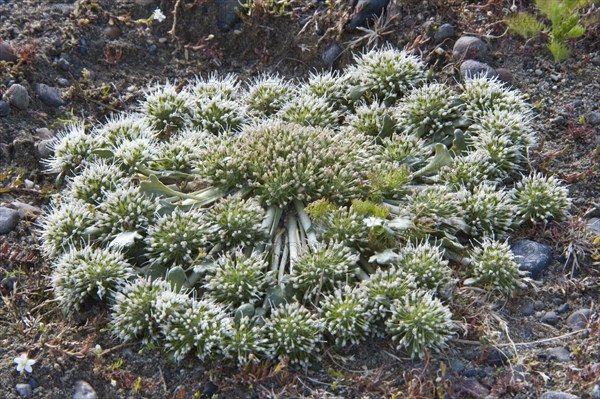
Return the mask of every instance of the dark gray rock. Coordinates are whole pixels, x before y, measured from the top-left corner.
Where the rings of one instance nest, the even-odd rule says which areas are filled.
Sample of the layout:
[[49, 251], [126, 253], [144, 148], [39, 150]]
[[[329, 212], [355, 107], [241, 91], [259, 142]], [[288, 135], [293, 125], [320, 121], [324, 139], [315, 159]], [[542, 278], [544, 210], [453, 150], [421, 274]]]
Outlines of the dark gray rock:
[[354, 13], [346, 28], [346, 29], [350, 31], [362, 26], [366, 26], [375, 18], [379, 17], [384, 13], [386, 8], [389, 3], [389, 0], [358, 0], [354, 10]]
[[36, 378], [32, 376], [28, 379], [28, 383], [31, 387], [34, 390], [39, 387], [40, 387], [40, 384]]
[[523, 304], [520, 306], [519, 311], [523, 316], [530, 316], [534, 313], [535, 309], [535, 306], [533, 301], [529, 300], [525, 300]]
[[591, 124], [592, 125], [596, 125], [600, 124], [600, 112], [596, 111], [593, 111], [589, 113], [586, 118], [587, 123]]
[[98, 397], [95, 391], [90, 384], [85, 381], [81, 380], [75, 383], [74, 388], [74, 393], [71, 399], [97, 399]]
[[512, 84], [514, 80], [513, 74], [509, 69], [503, 68], [495, 68], [496, 72], [498, 76], [498, 79], [508, 84]]
[[468, 59], [463, 62], [460, 67], [460, 72], [463, 79], [471, 78], [476, 77], [482, 76], [488, 78], [493, 78], [498, 76], [497, 72], [493, 68], [486, 64], [482, 62]]
[[15, 388], [20, 397], [27, 398], [28, 398], [32, 396], [33, 395], [33, 391], [32, 387], [28, 384], [24, 384], [20, 383], [22, 384], [17, 384]]
[[591, 390], [589, 396], [590, 394], [590, 399], [600, 399], [600, 384], [595, 384], [593, 388]]
[[209, 381], [203, 389], [203, 393], [202, 391], [203, 396], [211, 398], [209, 397], [211, 397], [217, 393], [219, 389], [218, 385], [214, 384], [213, 382]]
[[461, 36], [456, 42], [453, 48], [452, 56], [455, 61], [461, 61], [469, 59], [482, 60], [487, 56], [487, 45], [480, 39], [476, 37], [468, 36]]
[[574, 330], [581, 329], [585, 328], [590, 320], [592, 315], [592, 313], [590, 309], [583, 308], [576, 311], [571, 314], [567, 319], [567, 325]]
[[62, 94], [56, 89], [47, 85], [42, 83], [42, 84], [35, 84], [35, 90], [39, 97], [42, 102], [47, 105], [53, 107], [59, 107], [65, 104], [65, 102], [62, 97]]
[[217, 25], [220, 30], [224, 32], [230, 31], [240, 20], [239, 13], [238, 13], [241, 7], [239, 0], [216, 0], [217, 7], [218, 11], [217, 18]]
[[323, 54], [322, 59], [324, 64], [330, 67], [335, 67], [343, 51], [341, 47], [335, 42], [333, 42], [328, 45]]
[[24, 110], [28, 108], [30, 99], [26, 88], [19, 84], [13, 84], [4, 94], [3, 99], [10, 105], [21, 110]]
[[450, 360], [450, 370], [456, 374], [458, 374], [462, 373], [465, 369], [465, 364], [462, 360], [455, 358], [454, 358]]
[[7, 102], [0, 100], [0, 117], [4, 117], [8, 115], [10, 111], [10, 107]]
[[109, 26], [104, 29], [104, 35], [110, 40], [116, 40], [120, 37], [122, 33], [120, 28], [118, 26], [112, 25], [114, 26]]
[[13, 47], [10, 43], [6, 41], [2, 41], [1, 43], [0, 41], [0, 61], [10, 62], [12, 63], [17, 62], [18, 58], [15, 51]]
[[64, 58], [60, 58], [57, 63], [60, 69], [64, 71], [69, 71], [71, 66], [69, 62], [69, 61]]
[[558, 309], [557, 308], [558, 313], [562, 313], [561, 314], [568, 312], [570, 310], [570, 306], [569, 303], [565, 303], [561, 305], [560, 305]]
[[480, 383], [477, 379], [473, 378], [467, 378], [459, 384], [457, 388], [459, 392], [469, 395], [474, 398], [482, 399], [489, 395], [490, 391], [489, 389]]
[[58, 84], [63, 87], [67, 87], [70, 86], [70, 83], [68, 79], [63, 78], [59, 78], [57, 81]]
[[51, 157], [53, 153], [53, 147], [54, 139], [45, 139], [40, 141], [36, 144], [37, 154], [37, 155], [40, 160], [47, 159]]
[[545, 305], [543, 301], [539, 300], [535, 300], [537, 301], [534, 301], [534, 306], [535, 310], [540, 311], [544, 309], [545, 309]]
[[548, 349], [548, 354], [549, 358], [555, 360], [559, 362], [565, 362], [570, 360], [570, 353], [568, 349], [564, 347], [559, 347], [557, 348], [553, 348], [549, 350]]
[[452, 38], [455, 34], [455, 28], [452, 24], [446, 23], [440, 26], [436, 31], [434, 35], [434, 38], [435, 42], [439, 43], [449, 38]]
[[515, 260], [521, 270], [529, 272], [531, 278], [538, 279], [551, 263], [552, 259], [552, 251], [550, 246], [532, 241], [528, 240], [517, 240], [511, 246], [513, 254], [515, 255]]
[[550, 391], [543, 393], [540, 397], [540, 399], [580, 399], [580, 397], [578, 396], [567, 393], [555, 391]]
[[558, 324], [559, 320], [559, 318], [555, 311], [550, 311], [545, 313], [541, 319], [542, 322], [546, 324], [553, 325], [554, 325]]
[[4, 207], [0, 207], [0, 234], [6, 234], [14, 230], [18, 223], [20, 219], [18, 211], [8, 208]]

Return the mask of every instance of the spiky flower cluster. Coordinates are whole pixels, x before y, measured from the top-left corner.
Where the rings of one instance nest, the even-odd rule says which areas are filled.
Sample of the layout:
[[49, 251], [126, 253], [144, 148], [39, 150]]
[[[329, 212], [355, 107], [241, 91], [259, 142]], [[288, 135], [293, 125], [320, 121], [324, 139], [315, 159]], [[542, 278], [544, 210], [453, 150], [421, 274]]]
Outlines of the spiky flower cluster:
[[571, 201], [568, 196], [568, 190], [553, 176], [546, 176], [536, 172], [524, 178], [517, 183], [512, 194], [512, 199], [515, 205], [518, 215], [522, 221], [530, 221], [534, 223], [546, 223], [552, 219], [560, 220], [566, 215], [571, 205]]
[[452, 315], [449, 309], [438, 299], [428, 292], [416, 290], [408, 294], [401, 299], [394, 302], [391, 308], [391, 316], [386, 322], [386, 326], [395, 341], [398, 341], [398, 348], [406, 349], [413, 358], [422, 357], [426, 349], [440, 349], [451, 336], [455, 328], [455, 324], [452, 320]]
[[517, 264], [514, 260], [514, 256], [508, 243], [493, 240], [486, 237], [479, 247], [474, 248], [471, 253], [470, 262], [471, 263], [470, 274], [472, 277], [466, 280], [464, 284], [476, 285], [484, 287], [492, 291], [497, 291], [505, 295], [510, 295], [513, 290], [522, 286], [520, 279], [522, 275]]
[[[42, 252], [55, 263], [51, 282], [57, 298], [67, 312], [73, 313], [89, 299], [101, 299], [111, 304], [113, 333], [123, 340], [141, 340], [165, 348], [177, 362], [192, 354], [201, 359], [233, 359], [241, 364], [268, 359], [304, 365], [316, 359], [325, 338], [340, 347], [357, 344], [370, 335], [391, 336], [414, 357], [421, 357], [427, 349], [439, 349], [449, 338], [454, 328], [449, 309], [436, 296], [450, 299], [457, 276], [468, 275], [466, 283], [506, 293], [519, 285], [519, 272], [503, 244], [493, 243], [489, 237], [502, 237], [525, 221], [544, 222], [565, 216], [569, 203], [566, 190], [556, 179], [535, 174], [522, 178], [511, 192], [505, 187], [527, 169], [528, 151], [535, 142], [524, 97], [494, 80], [472, 79], [453, 90], [440, 83], [426, 82], [425, 66], [416, 56], [388, 47], [355, 56], [357, 64], [339, 73], [315, 73], [304, 82], [292, 82], [276, 76], [262, 75], [245, 85], [233, 75], [200, 77], [188, 85], [171, 83], [149, 89], [137, 114], [114, 116], [87, 132], [82, 124], [72, 126], [54, 142], [55, 155], [47, 163], [49, 172], [65, 175], [67, 186], [41, 222]], [[469, 250], [477, 240], [484, 240], [481, 248]]]

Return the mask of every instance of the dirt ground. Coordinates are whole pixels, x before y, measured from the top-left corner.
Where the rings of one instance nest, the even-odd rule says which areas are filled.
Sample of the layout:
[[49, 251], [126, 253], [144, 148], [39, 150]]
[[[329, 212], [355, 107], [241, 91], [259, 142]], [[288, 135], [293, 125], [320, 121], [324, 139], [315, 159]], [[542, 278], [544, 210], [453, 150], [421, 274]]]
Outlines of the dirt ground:
[[[600, 380], [600, 327], [596, 306], [600, 301], [599, 266], [593, 264], [591, 235], [582, 236], [582, 227], [590, 216], [600, 216], [600, 125], [593, 125], [589, 115], [600, 110], [600, 28], [591, 26], [583, 38], [571, 41], [575, 53], [563, 63], [555, 64], [542, 38], [528, 41], [506, 33], [502, 19], [513, 2], [509, 0], [466, 1], [448, 0], [398, 2], [397, 13], [377, 38], [361, 32], [343, 30], [353, 6], [344, 1], [298, 5], [291, 1], [284, 15], [272, 15], [258, 6], [228, 33], [217, 28], [218, 7], [210, 0], [178, 0], [177, 19], [173, 33], [175, 1], [167, 0], [0, 0], [0, 38], [14, 48], [15, 62], [0, 62], [0, 96], [15, 82], [26, 87], [32, 100], [25, 111], [12, 108], [8, 116], [0, 117], [0, 205], [19, 209], [23, 217], [15, 230], [0, 237], [0, 273], [2, 296], [0, 307], [0, 398], [19, 398], [15, 385], [28, 382], [34, 389], [32, 398], [72, 398], [76, 381], [85, 380], [95, 389], [98, 398], [188, 398], [211, 397], [226, 398], [464, 398], [503, 397], [536, 398], [546, 391], [568, 392], [589, 399]], [[326, 68], [322, 55], [334, 41], [344, 49], [337, 67], [352, 63], [352, 53], [376, 38], [420, 53], [441, 82], [460, 79], [451, 55], [455, 39], [466, 33], [482, 37], [490, 46], [489, 64], [510, 71], [512, 85], [528, 95], [536, 113], [534, 123], [542, 144], [531, 154], [535, 168], [567, 181], [574, 204], [570, 222], [518, 232], [514, 235], [553, 245], [554, 261], [541, 279], [506, 302], [490, 304], [475, 296], [460, 298], [457, 308], [470, 308], [464, 335], [450, 344], [449, 350], [420, 362], [412, 362], [385, 340], [372, 340], [343, 352], [325, 348], [321, 364], [307, 370], [295, 370], [284, 365], [264, 364], [243, 370], [221, 363], [201, 363], [193, 358], [174, 365], [158, 349], [117, 342], [106, 332], [107, 308], [92, 308], [76, 320], [67, 320], [53, 302], [46, 282], [51, 269], [37, 252], [36, 219], [55, 191], [54, 176], [45, 175], [40, 160], [44, 154], [43, 144], [71, 120], [102, 121], [112, 113], [135, 108], [148, 84], [175, 80], [179, 82], [212, 72], [234, 72], [245, 78], [269, 71], [291, 78], [304, 78], [312, 70]], [[67, 103], [59, 108], [44, 104], [34, 86], [40, 82], [57, 89]], [[569, 314], [585, 307], [595, 314], [585, 328], [573, 331], [566, 321]], [[17, 373], [12, 360], [24, 351], [37, 361], [30, 376]], [[562, 253], [570, 244], [581, 250], [580, 264], [572, 277]], [[456, 34], [440, 43], [433, 38], [436, 28], [445, 22], [455, 26]], [[165, 21], [143, 22], [159, 7], [167, 17]], [[550, 311], [556, 311], [559, 320], [552, 325], [540, 321]], [[567, 359], [555, 355], [560, 348], [567, 348]], [[518, 6], [532, 10], [528, 1], [518, 2]], [[532, 313], [522, 311], [529, 303], [535, 306]], [[599, 10], [588, 5], [591, 14]]]

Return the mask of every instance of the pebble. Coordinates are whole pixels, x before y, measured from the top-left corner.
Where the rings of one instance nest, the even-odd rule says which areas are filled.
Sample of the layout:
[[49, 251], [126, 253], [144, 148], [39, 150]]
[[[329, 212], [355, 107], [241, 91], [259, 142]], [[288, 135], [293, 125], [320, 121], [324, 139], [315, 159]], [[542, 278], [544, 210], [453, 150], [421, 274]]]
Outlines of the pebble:
[[459, 392], [469, 395], [474, 398], [482, 399], [489, 395], [490, 392], [488, 388], [482, 385], [477, 379], [473, 378], [467, 378], [459, 384], [458, 388]]
[[65, 104], [65, 102], [62, 98], [62, 94], [56, 89], [45, 84], [41, 83], [35, 85], [35, 90], [38, 95], [43, 103], [49, 106], [54, 107], [59, 107]]
[[476, 37], [468, 36], [461, 36], [456, 42], [453, 49], [452, 56], [455, 61], [459, 61], [463, 60], [470, 59], [480, 60], [486, 57], [487, 53], [487, 47], [485, 43], [480, 39]]
[[600, 218], [596, 217], [590, 218], [587, 224], [587, 228], [589, 232], [596, 236], [600, 235]]
[[561, 75], [559, 74], [551, 74], [550, 77], [554, 82], [556, 82], [560, 81], [561, 77]]
[[5, 93], [3, 99], [8, 102], [8, 104], [13, 106], [21, 110], [24, 110], [28, 108], [30, 99], [26, 88], [19, 84], [13, 84]]
[[40, 141], [36, 144], [37, 154], [40, 160], [41, 159], [47, 159], [53, 155], [53, 147], [54, 139], [45, 139]]
[[528, 301], [522, 304], [519, 309], [520, 313], [524, 316], [530, 316], [534, 313], [535, 309], [534, 302], [530, 300], [528, 300]]
[[534, 300], [534, 306], [535, 310], [542, 310], [546, 307], [545, 306], [544, 302], [540, 300], [536, 300], [535, 302]]
[[454, 359], [450, 360], [450, 370], [454, 372], [455, 374], [459, 374], [463, 372], [466, 368], [465, 364], [462, 360], [458, 359]]
[[63, 87], [67, 87], [70, 86], [70, 83], [68, 79], [63, 78], [59, 78], [57, 81], [58, 84]]
[[591, 399], [600, 399], [600, 384], [595, 384], [591, 391], [590, 390], [590, 394], [589, 394]]
[[135, 0], [135, 4], [136, 4], [143, 7], [149, 7], [154, 5], [154, 0]]
[[95, 391], [90, 384], [85, 381], [81, 380], [75, 383], [74, 388], [74, 393], [71, 399], [97, 399], [98, 397]]
[[600, 123], [600, 112], [598, 111], [592, 111], [587, 115], [586, 119], [587, 123], [591, 124], [592, 125], [599, 125]]
[[24, 202], [18, 201], [12, 201], [10, 205], [17, 209], [19, 214], [20, 218], [23, 218], [31, 216], [39, 215], [43, 212], [41, 208], [35, 206]]
[[39, 128], [35, 130], [36, 136], [41, 139], [45, 139], [52, 138], [54, 137], [51, 131], [47, 128]]
[[90, 49], [90, 47], [87, 41], [84, 37], [80, 37], [78, 45], [78, 50], [81, 55], [86, 55], [89, 53]]
[[550, 358], [559, 362], [566, 362], [570, 360], [570, 353], [568, 349], [564, 347], [559, 347], [557, 348], [553, 348], [548, 351], [548, 354]]
[[378, 17], [382, 14], [389, 3], [389, 0], [358, 0], [355, 7], [355, 12], [347, 27], [348, 30], [353, 30], [360, 26], [364, 26], [368, 20]]
[[343, 51], [341, 47], [335, 42], [331, 42], [327, 47], [324, 52], [322, 57], [323, 63], [329, 67], [335, 67]]
[[18, 211], [8, 208], [4, 207], [0, 207], [0, 234], [6, 234], [14, 230], [18, 223], [20, 219]]
[[570, 309], [570, 305], [568, 303], [564, 303], [557, 309], [558, 313], [562, 313], [561, 314], [568, 312]]
[[539, 76], [543, 75], [543, 71], [541, 69], [537, 69], [533, 72], [538, 76]]
[[568, 326], [574, 330], [586, 328], [587, 325], [592, 315], [592, 313], [590, 309], [583, 308], [578, 310], [574, 312], [568, 317], [566, 321]]
[[202, 393], [204, 397], [206, 397], [210, 398], [217, 393], [219, 389], [218, 385], [214, 384], [213, 382], [209, 381], [204, 388]]
[[510, 84], [514, 81], [514, 78], [512, 73], [509, 69], [503, 68], [497, 68], [496, 71], [497, 74], [499, 79], [504, 82]]
[[555, 325], [559, 322], [559, 318], [555, 311], [550, 311], [545, 313], [541, 319], [543, 323], [551, 325]]
[[0, 100], [0, 117], [4, 117], [8, 115], [10, 111], [10, 107], [7, 102]]
[[237, 0], [217, 0], [216, 2], [218, 10], [217, 13], [217, 25], [220, 30], [224, 32], [230, 31], [240, 20], [238, 12], [240, 5]]
[[455, 28], [452, 24], [446, 23], [440, 26], [437, 30], [434, 35], [434, 40], [438, 43], [442, 42], [447, 39], [453, 37], [455, 34]]
[[40, 387], [40, 384], [35, 377], [34, 378], [33, 376], [28, 379], [28, 383], [31, 387], [34, 390], [39, 387]]
[[15, 51], [13, 47], [9, 42], [3, 41], [1, 42], [0, 43], [0, 61], [11, 62], [15, 63], [18, 59], [15, 53]]
[[560, 115], [551, 120], [551, 123], [555, 125], [562, 125], [566, 122], [566, 118], [564, 116]]
[[15, 284], [17, 280], [14, 276], [10, 276], [1, 280], [0, 285], [1, 288], [7, 293], [11, 293], [14, 289]]
[[529, 240], [517, 240], [511, 246], [513, 254], [515, 255], [515, 261], [519, 266], [520, 269], [529, 273], [531, 278], [538, 279], [541, 275], [548, 267], [552, 260], [552, 251], [550, 246]]
[[580, 397], [578, 396], [567, 393], [556, 391], [550, 391], [543, 393], [540, 397], [540, 399], [580, 399]]
[[58, 61], [58, 65], [61, 70], [65, 71], [69, 71], [70, 69], [70, 65], [69, 61], [64, 58], [60, 58]]
[[104, 29], [104, 35], [110, 40], [114, 40], [118, 39], [121, 35], [121, 30], [119, 27], [112, 25], [114, 26], [108, 26], [108, 27]]
[[481, 76], [488, 78], [498, 77], [498, 73], [491, 67], [487, 64], [476, 60], [468, 59], [463, 62], [460, 67], [460, 72], [463, 79]]
[[28, 398], [32, 396], [33, 394], [33, 390], [30, 384], [26, 384], [20, 383], [21, 384], [17, 384], [15, 388], [17, 392], [20, 396], [24, 398]]

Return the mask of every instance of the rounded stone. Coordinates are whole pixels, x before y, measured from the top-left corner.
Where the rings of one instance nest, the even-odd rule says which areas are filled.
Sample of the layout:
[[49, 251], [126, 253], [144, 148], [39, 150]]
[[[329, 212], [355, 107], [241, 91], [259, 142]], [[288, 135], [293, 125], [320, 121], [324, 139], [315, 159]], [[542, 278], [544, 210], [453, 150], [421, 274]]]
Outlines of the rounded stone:
[[543, 323], [551, 325], [555, 325], [559, 323], [559, 318], [555, 311], [549, 311], [544, 314], [541, 320]]
[[323, 54], [322, 59], [325, 65], [330, 67], [334, 67], [337, 63], [343, 51], [341, 47], [335, 42], [333, 42], [328, 45]]
[[10, 43], [6, 41], [2, 41], [1, 43], [0, 41], [0, 61], [10, 62], [12, 63], [17, 62], [18, 58], [15, 51], [13, 47]]
[[481, 60], [487, 56], [487, 45], [480, 39], [476, 37], [470, 36], [461, 36], [456, 42], [453, 48], [452, 56], [455, 61], [460, 61], [470, 59]]
[[497, 74], [499, 79], [504, 82], [510, 84], [513, 82], [514, 78], [512, 73], [509, 69], [503, 68], [496, 68], [495, 70]]
[[30, 100], [30, 98], [26, 88], [19, 84], [13, 84], [5, 93], [3, 97], [6, 102], [10, 105], [21, 110], [24, 110], [28, 108]]
[[591, 318], [592, 314], [590, 309], [583, 308], [576, 311], [571, 314], [567, 319], [567, 324], [570, 328], [575, 329], [582, 329], [586, 327]]
[[0, 207], [0, 234], [6, 234], [14, 230], [19, 222], [20, 218], [18, 211], [8, 208], [4, 207]]
[[75, 383], [74, 388], [74, 393], [71, 399], [97, 399], [98, 397], [95, 391], [90, 384], [85, 381], [81, 380]]
[[10, 107], [7, 102], [0, 100], [0, 117], [4, 117], [8, 115], [10, 111]]
[[42, 102], [46, 105], [53, 107], [59, 107], [65, 104], [65, 102], [62, 98], [61, 93], [56, 89], [45, 84], [41, 83], [35, 85], [35, 90], [39, 97]]
[[52, 156], [53, 152], [53, 147], [54, 139], [45, 139], [40, 141], [36, 144], [37, 154], [40, 160], [45, 159], [47, 159]]
[[28, 384], [24, 384], [20, 383], [22, 384], [17, 384], [15, 388], [20, 397], [27, 398], [31, 397], [33, 395], [33, 391], [32, 387]]
[[550, 246], [529, 240], [516, 240], [511, 247], [512, 251], [515, 256], [515, 261], [519, 266], [520, 270], [529, 272], [531, 278], [538, 279], [541, 275], [548, 267], [552, 260], [552, 251]]
[[121, 30], [119, 27], [112, 25], [114, 26], [108, 26], [108, 27], [104, 29], [104, 35], [110, 40], [114, 40], [118, 39], [121, 35]]
[[591, 124], [592, 125], [596, 125], [600, 124], [600, 112], [596, 111], [593, 111], [589, 113], [586, 118], [587, 123]]
[[495, 69], [484, 63], [479, 61], [469, 59], [463, 62], [460, 67], [460, 72], [463, 79], [478, 77], [493, 78], [499, 76]]
[[438, 43], [442, 42], [447, 39], [453, 37], [455, 34], [455, 29], [453, 25], [448, 23], [445, 23], [440, 26], [436, 31], [434, 35], [434, 40]]
[[353, 30], [358, 27], [365, 26], [367, 23], [375, 18], [380, 17], [384, 12], [389, 3], [389, 0], [358, 0], [354, 9], [354, 13], [350, 21], [347, 26], [346, 30]]
[[540, 399], [580, 399], [580, 397], [572, 394], [556, 391], [550, 391], [543, 393], [540, 397]]

